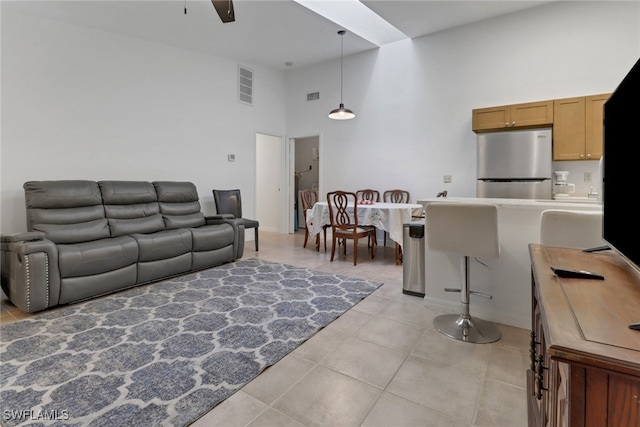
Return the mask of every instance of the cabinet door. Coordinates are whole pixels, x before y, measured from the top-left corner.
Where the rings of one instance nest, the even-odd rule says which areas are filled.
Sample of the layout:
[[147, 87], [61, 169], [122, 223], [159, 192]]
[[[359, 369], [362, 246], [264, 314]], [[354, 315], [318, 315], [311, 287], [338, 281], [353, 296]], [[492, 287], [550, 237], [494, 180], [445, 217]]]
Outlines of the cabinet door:
[[472, 110], [472, 130], [475, 131], [500, 130], [509, 127], [510, 119], [510, 115], [509, 106], [500, 106], [496, 107], [485, 108]]
[[553, 124], [554, 117], [553, 113], [554, 105], [554, 101], [542, 101], [522, 104], [518, 104], [510, 106], [510, 126], [514, 128], [538, 126], [550, 125]]
[[553, 160], [580, 160], [585, 158], [585, 97], [572, 98], [554, 100], [553, 146]]
[[601, 95], [586, 96], [586, 123], [585, 146], [585, 156], [587, 159], [596, 160], [602, 156], [603, 146], [603, 110], [604, 104], [610, 96], [610, 94], [601, 94]]

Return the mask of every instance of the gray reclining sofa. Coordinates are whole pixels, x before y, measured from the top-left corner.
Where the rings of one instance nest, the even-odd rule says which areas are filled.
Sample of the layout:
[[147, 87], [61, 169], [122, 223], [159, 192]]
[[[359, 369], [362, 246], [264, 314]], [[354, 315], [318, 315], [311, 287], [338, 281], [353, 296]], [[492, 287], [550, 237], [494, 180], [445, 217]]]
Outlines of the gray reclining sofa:
[[28, 232], [1, 236], [1, 280], [2, 288], [11, 301], [24, 312], [35, 312], [59, 305], [71, 303], [188, 272], [212, 267], [241, 258], [244, 247], [244, 228], [229, 216], [221, 215], [206, 217], [202, 213], [196, 186], [189, 182], [95, 181], [73, 180], [69, 181], [32, 181], [24, 184]]

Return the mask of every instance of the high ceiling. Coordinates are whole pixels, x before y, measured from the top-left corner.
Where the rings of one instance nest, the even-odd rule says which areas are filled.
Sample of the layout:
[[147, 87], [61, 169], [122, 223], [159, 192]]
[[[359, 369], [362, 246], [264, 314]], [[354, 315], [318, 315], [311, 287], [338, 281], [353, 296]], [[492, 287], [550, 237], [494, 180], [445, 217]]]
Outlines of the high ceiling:
[[[89, 1], [10, 1], [2, 0], [2, 9], [49, 18], [174, 46], [208, 53], [240, 61], [259, 64], [280, 69], [297, 68], [337, 58], [340, 54], [340, 42], [337, 33], [342, 27], [318, 15], [292, 0], [234, 0], [236, 22], [223, 24], [209, 0], [139, 0], [121, 1], [117, 0]], [[362, 0], [365, 5], [412, 38], [545, 4], [550, 1], [450, 1]], [[348, 55], [377, 48], [377, 46], [348, 31], [344, 39], [344, 54]], [[289, 67], [284, 65], [287, 61], [294, 64]]]

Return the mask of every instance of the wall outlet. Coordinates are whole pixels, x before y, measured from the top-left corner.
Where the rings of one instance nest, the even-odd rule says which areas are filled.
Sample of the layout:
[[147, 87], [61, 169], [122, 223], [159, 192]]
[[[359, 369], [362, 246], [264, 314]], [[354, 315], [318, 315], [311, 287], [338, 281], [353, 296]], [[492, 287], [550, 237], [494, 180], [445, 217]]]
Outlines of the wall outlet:
[[452, 181], [452, 175], [444, 175], [443, 178], [443, 182], [446, 183], [451, 183]]
[[591, 182], [592, 180], [592, 173], [590, 172], [585, 172], [584, 175], [584, 182]]

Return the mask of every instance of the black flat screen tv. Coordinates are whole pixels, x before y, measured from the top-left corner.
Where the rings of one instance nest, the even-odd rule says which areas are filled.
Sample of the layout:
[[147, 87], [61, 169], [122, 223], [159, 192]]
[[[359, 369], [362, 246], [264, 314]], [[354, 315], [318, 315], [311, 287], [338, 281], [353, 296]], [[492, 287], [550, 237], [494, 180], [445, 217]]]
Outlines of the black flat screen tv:
[[636, 198], [635, 192], [640, 190], [635, 186], [640, 184], [640, 60], [638, 60], [604, 105], [604, 150], [602, 178], [603, 182], [603, 239], [617, 252], [621, 255], [634, 267], [640, 271], [640, 213], [634, 202]]

